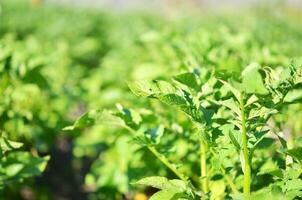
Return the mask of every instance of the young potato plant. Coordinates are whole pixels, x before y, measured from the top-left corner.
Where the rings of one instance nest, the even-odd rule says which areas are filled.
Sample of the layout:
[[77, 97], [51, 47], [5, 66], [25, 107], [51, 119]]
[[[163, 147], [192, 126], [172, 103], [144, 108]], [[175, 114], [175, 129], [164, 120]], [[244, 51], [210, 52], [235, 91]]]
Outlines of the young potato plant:
[[[226, 122], [217, 112], [219, 107], [218, 101], [214, 100], [219, 94], [218, 87], [222, 85], [218, 80], [214, 78], [212, 72], [206, 71], [199, 73], [185, 73], [175, 77], [177, 87], [166, 81], [146, 81], [138, 83], [129, 83], [130, 88], [136, 93], [136, 92], [146, 96], [157, 98], [167, 104], [177, 106], [188, 115], [190, 116], [193, 126], [190, 130], [189, 134], [193, 136], [194, 143], [197, 144], [200, 154], [200, 172], [196, 174], [201, 178], [196, 182], [195, 174], [189, 179], [187, 174], [193, 174], [189, 172], [185, 174], [164, 155], [166, 152], [159, 150], [163, 140], [161, 140], [163, 133], [168, 134], [174, 134], [177, 132], [171, 126], [164, 123], [164, 119], [157, 120], [157, 124], [153, 124], [148, 120], [132, 110], [126, 109], [119, 106], [119, 112], [110, 114], [122, 119], [122, 123], [109, 118], [102, 111], [91, 111], [85, 114], [77, 120], [73, 126], [65, 128], [68, 129], [80, 128], [100, 123], [108, 122], [121, 125], [125, 127], [133, 133], [135, 141], [141, 146], [145, 146], [158, 160], [175, 174], [178, 179], [169, 180], [163, 177], [152, 177], [136, 182], [142, 185], [149, 185], [162, 190], [152, 196], [152, 199], [169, 199], [168, 196], [172, 197], [177, 196], [186, 199], [200, 199], [201, 193], [195, 186], [201, 187], [204, 194], [208, 195], [210, 186], [218, 198], [225, 192], [219, 188], [222, 184], [225, 187], [221, 182], [218, 172], [222, 165], [215, 160], [209, 157], [210, 153], [209, 149], [217, 146], [216, 140], [223, 132], [219, 129], [220, 125]], [[231, 190], [238, 191], [231, 180], [230, 176], [224, 170], [224, 177], [231, 186]], [[210, 168], [207, 164], [211, 159], [215, 167]], [[209, 186], [209, 177], [217, 179]], [[201, 93], [197, 92], [202, 89], [204, 98], [200, 99]], [[153, 118], [159, 118], [160, 115], [152, 114]], [[166, 149], [171, 144], [166, 144]], [[168, 142], [172, 144], [173, 140]], [[189, 83], [193, 80], [193, 84]], [[191, 142], [187, 138], [187, 142]]]
[[[229, 125], [229, 138], [238, 152], [243, 174], [243, 197], [249, 198], [251, 193], [252, 171], [252, 158], [257, 147], [270, 141], [266, 136], [269, 131], [267, 124], [272, 115], [278, 112], [288, 104], [301, 99], [301, 65], [300, 61], [295, 61], [290, 68], [275, 70], [268, 68], [262, 68], [257, 64], [252, 64], [245, 68], [241, 75], [241, 79], [237, 81], [230, 79], [226, 81], [222, 76], [219, 81], [211, 76], [207, 82], [203, 82], [203, 77], [198, 73], [185, 73], [173, 78], [178, 82], [188, 87], [184, 88], [176, 83], [176, 88], [162, 81], [142, 81], [129, 84], [131, 90], [137, 95], [147, 97], [156, 98], [169, 105], [175, 106], [189, 115], [192, 120], [198, 123], [201, 128], [202, 132], [200, 136], [200, 146], [201, 186], [204, 196], [208, 193], [209, 178], [207, 162], [207, 152], [213, 152], [215, 155], [215, 146], [210, 146], [217, 136], [214, 131], [227, 121]], [[294, 198], [300, 195], [301, 186], [294, 190], [296, 196], [292, 196], [291, 188], [286, 188], [290, 191], [280, 189], [283, 192], [280, 197]], [[300, 147], [295, 149], [287, 150], [283, 152], [293, 157], [298, 163], [301, 152]], [[222, 105], [231, 111], [230, 115], [221, 116], [219, 111], [216, 105]], [[286, 149], [286, 141], [278, 135], [283, 145]], [[301, 173], [301, 165], [298, 171], [299, 177]], [[222, 83], [222, 87], [218, 82]]]
[[[286, 108], [289, 104], [301, 102], [301, 60], [295, 60], [289, 68], [282, 68], [272, 69], [268, 67], [263, 68], [255, 63], [248, 66], [243, 70], [239, 79], [235, 79], [227, 75], [206, 70], [195, 69], [191, 72], [186, 72], [174, 77], [171, 82], [160, 80], [150, 80], [137, 81], [128, 83], [131, 90], [135, 95], [156, 99], [165, 104], [173, 106], [186, 114], [192, 123], [192, 134], [195, 139], [186, 142], [195, 142], [199, 147], [199, 161], [193, 161], [199, 163], [200, 172], [189, 172], [185, 173], [165, 156], [165, 152], [159, 150], [161, 139], [167, 131], [171, 133], [175, 131], [163, 122], [164, 118], [151, 123], [148, 119], [161, 116], [149, 111], [139, 112], [118, 106], [118, 112], [90, 111], [79, 118], [74, 125], [65, 129], [81, 128], [104, 122], [113, 123], [124, 127], [131, 132], [136, 143], [147, 148], [165, 166], [173, 172], [178, 179], [169, 179], [159, 176], [151, 176], [137, 181], [138, 185], [150, 186], [159, 189], [150, 199], [222, 199], [226, 198], [241, 199], [251, 199], [255, 198], [264, 199], [275, 197], [281, 199], [294, 199], [301, 196], [302, 183], [301, 149], [300, 145], [291, 149], [287, 149], [287, 142], [282, 133], [271, 130], [270, 123], [275, 119], [271, 117]], [[270, 176], [269, 181], [264, 181], [263, 187], [251, 192], [252, 184], [257, 181], [257, 177], [266, 174]], [[285, 166], [285, 156], [291, 157], [293, 162]], [[276, 145], [271, 147], [276, 140], [280, 141], [281, 146]], [[199, 175], [199, 181], [193, 178], [195, 173]], [[257, 163], [253, 163], [253, 159], [256, 154]], [[270, 154], [278, 154], [270, 159]]]
[[217, 145], [216, 140], [221, 133], [220, 127], [225, 121], [220, 116], [218, 112], [219, 108], [219, 104], [215, 98], [220, 95], [218, 89], [221, 84], [213, 75], [212, 72], [206, 71], [200, 72], [196, 71], [192, 73], [187, 72], [174, 77], [175, 85], [161, 80], [157, 81], [142, 81], [129, 83], [129, 86], [133, 93], [137, 95], [151, 98], [155, 98], [166, 104], [176, 107], [188, 115], [196, 128], [196, 137], [199, 145], [200, 159], [200, 184], [199, 184], [204, 194], [209, 193], [209, 168], [207, 164], [209, 160], [208, 156], [210, 155], [211, 149]]
[[[158, 159], [160, 163], [173, 173], [178, 179], [170, 182], [176, 190], [177, 189], [178, 193], [183, 193], [183, 195], [188, 195], [194, 199], [195, 194], [190, 189], [192, 185], [182, 170], [175, 164], [171, 162], [166, 154], [168, 154], [167, 150], [169, 145], [167, 141], [172, 142], [167, 138], [163, 139], [164, 135], [179, 131], [176, 124], [171, 125], [159, 116], [154, 115], [150, 110], [144, 109], [135, 110], [126, 108], [119, 104], [117, 104], [117, 111], [97, 110], [92, 110], [84, 114], [75, 122], [73, 126], [66, 127], [65, 130], [72, 130], [87, 127], [98, 124], [109, 124], [121, 127], [129, 131], [132, 136], [132, 144], [136, 145], [140, 148], [146, 148], [154, 157]], [[158, 176], [150, 178], [156, 180]], [[162, 177], [158, 178], [164, 179], [169, 182], [166, 178]], [[164, 146], [160, 143], [166, 144]], [[176, 189], [181, 186], [182, 188]]]
[[[301, 92], [301, 63], [293, 63], [290, 68], [279, 69], [273, 70], [269, 68], [262, 68], [257, 64], [252, 64], [245, 68], [242, 74], [240, 82], [230, 79], [228, 82], [221, 80], [226, 88], [232, 93], [232, 97], [225, 100], [221, 101], [221, 105], [226, 107], [232, 111], [232, 115], [229, 120], [234, 125], [234, 129], [230, 131], [230, 139], [239, 152], [242, 169], [244, 175], [243, 188], [243, 192], [246, 198], [250, 196], [251, 191], [252, 173], [252, 163], [254, 154], [258, 147], [264, 144], [269, 144], [271, 139], [265, 136], [271, 131], [268, 126], [269, 122], [273, 115], [279, 112], [286, 107], [289, 103], [293, 103], [301, 99], [300, 90]], [[281, 142], [284, 149], [285, 155], [292, 151], [297, 152], [300, 150], [296, 149], [287, 150], [286, 140], [281, 136], [275, 133], [277, 137]], [[297, 191], [301, 190], [301, 187], [297, 189], [294, 197], [289, 198], [286, 190], [279, 194], [281, 199], [285, 197], [289, 199], [302, 195]], [[268, 198], [269, 193], [267, 190], [264, 194], [263, 198]], [[239, 134], [237, 130], [241, 131]]]

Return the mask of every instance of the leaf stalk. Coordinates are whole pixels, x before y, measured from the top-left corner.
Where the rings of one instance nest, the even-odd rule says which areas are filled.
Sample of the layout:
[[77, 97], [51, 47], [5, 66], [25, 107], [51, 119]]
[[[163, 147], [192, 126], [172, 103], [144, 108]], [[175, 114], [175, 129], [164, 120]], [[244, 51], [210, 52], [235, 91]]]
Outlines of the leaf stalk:
[[188, 178], [177, 169], [174, 165], [170, 163], [168, 159], [162, 155], [156, 150], [154, 146], [147, 146], [150, 151], [151, 152], [153, 153], [156, 158], [157, 158], [168, 168], [180, 179], [185, 182], [187, 182]]

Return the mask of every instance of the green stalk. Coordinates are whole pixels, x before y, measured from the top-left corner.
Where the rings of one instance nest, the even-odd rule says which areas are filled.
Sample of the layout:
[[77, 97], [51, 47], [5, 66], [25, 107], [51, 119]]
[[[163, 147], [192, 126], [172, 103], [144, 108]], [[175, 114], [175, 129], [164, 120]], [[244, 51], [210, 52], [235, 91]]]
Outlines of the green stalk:
[[201, 140], [200, 141], [200, 150], [201, 158], [200, 156], [201, 174], [201, 180], [202, 190], [204, 193], [208, 193], [209, 191], [208, 185], [207, 168], [206, 159], [207, 161], [207, 153], [206, 155], [207, 149], [207, 144]]
[[[159, 153], [154, 146], [149, 146], [151, 145], [147, 146], [148, 150], [160, 161], [169, 169], [180, 179], [185, 182], [187, 182], [188, 178], [182, 173], [171, 163], [170, 162], [167, 158]], [[135, 135], [136, 133], [136, 131], [131, 128], [127, 126], [121, 126], [123, 127], [130, 131], [131, 133]]]
[[[233, 181], [231, 177], [229, 177], [233, 175], [228, 175], [225, 170], [222, 164], [221, 163], [220, 169], [224, 175], [224, 176], [232, 191], [232, 192], [236, 194], [239, 193], [239, 192], [236, 187], [236, 186]], [[214, 155], [215, 157], [215, 154], [213, 150], [210, 150], [213, 156]]]
[[187, 181], [187, 177], [180, 172], [176, 167], [167, 160], [167, 158], [162, 155], [152, 146], [148, 146], [148, 149], [153, 153], [155, 157], [159, 159], [162, 163], [174, 173], [177, 177], [186, 182]]
[[239, 193], [239, 192], [236, 187], [236, 186], [233, 181], [231, 177], [229, 177], [231, 176], [227, 174], [224, 168], [221, 168], [222, 173], [223, 171], [224, 176], [232, 191], [232, 192], [236, 194]]
[[250, 194], [251, 176], [251, 170], [249, 154], [248, 147], [248, 141], [246, 127], [246, 119], [245, 114], [244, 101], [243, 94], [241, 94], [240, 97], [240, 102], [241, 117], [242, 135], [243, 152], [244, 160], [244, 182], [243, 191], [246, 196], [249, 196]]
[[236, 193], [240, 193], [239, 192], [236, 187], [236, 186], [233, 182], [231, 178], [230, 179], [229, 175], [225, 174], [225, 178], [231, 189], [233, 193], [238, 194]]

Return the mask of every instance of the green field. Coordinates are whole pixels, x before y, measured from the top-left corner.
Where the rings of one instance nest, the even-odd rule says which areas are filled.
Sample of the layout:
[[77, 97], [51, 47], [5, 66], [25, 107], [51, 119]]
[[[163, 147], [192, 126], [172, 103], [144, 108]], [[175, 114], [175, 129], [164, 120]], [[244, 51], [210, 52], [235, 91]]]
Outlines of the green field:
[[2, 0], [0, 6], [0, 199], [15, 200], [21, 199], [28, 200], [173, 200], [267, 199], [296, 200], [302, 197], [302, 12], [281, 4], [274, 7], [260, 6], [234, 12], [229, 10], [217, 12], [203, 10], [171, 15], [153, 11], [139, 10], [119, 11], [50, 5], [34, 5], [24, 0]]

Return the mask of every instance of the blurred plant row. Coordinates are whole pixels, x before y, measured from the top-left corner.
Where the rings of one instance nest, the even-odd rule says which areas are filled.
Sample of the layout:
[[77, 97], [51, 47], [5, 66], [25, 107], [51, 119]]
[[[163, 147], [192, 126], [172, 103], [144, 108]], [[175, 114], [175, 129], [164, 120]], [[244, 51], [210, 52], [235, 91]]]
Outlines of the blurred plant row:
[[[0, 147], [0, 196], [4, 199], [45, 199], [68, 198], [68, 194], [56, 194], [56, 187], [47, 183], [52, 181], [62, 187], [66, 177], [56, 174], [59, 168], [72, 169], [74, 179], [79, 185], [79, 190], [70, 193], [81, 193], [86, 199], [133, 199], [137, 200], [154, 199], [243, 199], [241, 192], [252, 193], [251, 198], [262, 198], [297, 199], [302, 197], [301, 163], [302, 143], [302, 116], [301, 59], [293, 59], [302, 55], [302, 27], [297, 19], [283, 14], [270, 13], [262, 7], [259, 11], [237, 14], [205, 15], [197, 14], [171, 18], [157, 14], [145, 12], [117, 13], [105, 11], [50, 6], [40, 7], [30, 7], [26, 1], [7, 1], [1, 2], [0, 45]], [[56, 160], [56, 149], [58, 145], [71, 153], [66, 160]], [[242, 136], [243, 128], [247, 137], [245, 142]], [[64, 142], [68, 143], [69, 149], [64, 148]], [[247, 165], [251, 173], [245, 171]], [[247, 182], [246, 174], [251, 174]]]

